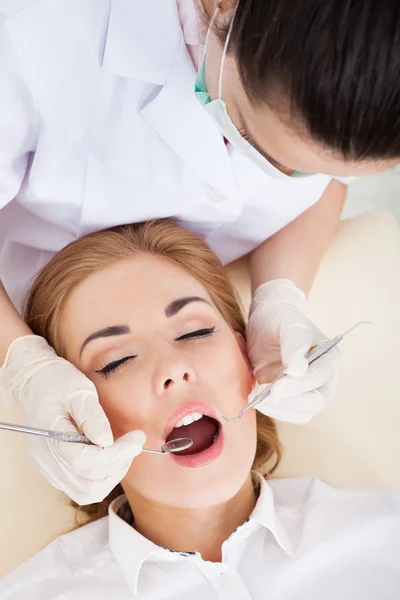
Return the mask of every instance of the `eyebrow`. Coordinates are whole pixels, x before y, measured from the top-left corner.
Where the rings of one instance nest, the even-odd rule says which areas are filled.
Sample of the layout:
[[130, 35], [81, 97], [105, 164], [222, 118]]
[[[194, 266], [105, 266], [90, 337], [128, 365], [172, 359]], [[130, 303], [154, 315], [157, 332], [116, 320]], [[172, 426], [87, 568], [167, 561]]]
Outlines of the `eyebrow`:
[[165, 310], [165, 314], [168, 318], [175, 315], [187, 305], [193, 302], [202, 302], [212, 306], [212, 305], [209, 301], [202, 297], [196, 296], [186, 297], [180, 298], [171, 302]]
[[84, 349], [91, 341], [101, 338], [104, 338], [121, 335], [125, 335], [131, 333], [130, 328], [126, 325], [113, 325], [115, 326], [110, 326], [97, 331], [88, 336], [81, 346], [80, 354], [80, 358]]
[[[81, 346], [80, 354], [80, 358], [84, 349], [91, 341], [102, 338], [131, 334], [130, 328], [126, 325], [114, 325], [99, 330], [88, 336]], [[170, 303], [165, 310], [165, 315], [169, 318], [176, 315], [179, 312], [188, 304], [194, 302], [202, 302], [212, 306], [212, 305], [209, 301], [202, 297], [196, 296], [192, 296], [188, 297], [182, 297]]]

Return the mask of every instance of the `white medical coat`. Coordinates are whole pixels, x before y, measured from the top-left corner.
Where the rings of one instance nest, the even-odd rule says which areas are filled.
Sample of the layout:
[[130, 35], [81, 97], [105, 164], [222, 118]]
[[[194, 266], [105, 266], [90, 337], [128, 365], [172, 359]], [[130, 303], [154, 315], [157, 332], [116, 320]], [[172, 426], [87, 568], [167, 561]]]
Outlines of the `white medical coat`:
[[224, 262], [229, 262], [250, 251], [295, 218], [320, 198], [331, 178], [321, 175], [300, 179], [275, 180], [269, 177], [224, 141], [214, 122], [194, 95], [195, 70], [184, 39], [175, 0], [0, 0], [0, 277], [17, 307], [37, 271], [61, 248], [81, 235], [114, 225], [168, 216], [175, 217], [186, 227], [201, 234]]

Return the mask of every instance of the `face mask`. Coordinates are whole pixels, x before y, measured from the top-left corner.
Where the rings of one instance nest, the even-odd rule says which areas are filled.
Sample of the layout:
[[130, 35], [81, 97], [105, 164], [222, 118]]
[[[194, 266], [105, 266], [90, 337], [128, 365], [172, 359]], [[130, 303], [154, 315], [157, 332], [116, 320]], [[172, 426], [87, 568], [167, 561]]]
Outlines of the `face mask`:
[[301, 172], [296, 172], [289, 176], [282, 172], [273, 165], [252, 146], [240, 133], [230, 118], [227, 111], [226, 105], [222, 97], [222, 85], [223, 69], [231, 35], [234, 20], [239, 2], [237, 2], [230, 25], [222, 56], [219, 78], [218, 93], [218, 99], [212, 101], [210, 96], [207, 90], [205, 78], [205, 57], [210, 34], [214, 23], [219, 11], [222, 0], [218, 0], [217, 5], [209, 26], [205, 42], [204, 52], [202, 64], [196, 78], [195, 85], [195, 93], [198, 99], [205, 109], [213, 118], [224, 137], [237, 149], [248, 158], [265, 173], [270, 176], [277, 179], [283, 179], [291, 177], [301, 177], [309, 175]]

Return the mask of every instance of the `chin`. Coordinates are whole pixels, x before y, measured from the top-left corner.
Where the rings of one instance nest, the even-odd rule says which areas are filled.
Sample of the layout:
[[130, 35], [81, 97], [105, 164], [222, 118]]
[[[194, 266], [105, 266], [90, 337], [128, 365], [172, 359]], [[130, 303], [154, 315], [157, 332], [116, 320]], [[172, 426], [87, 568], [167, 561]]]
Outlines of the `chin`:
[[250, 475], [251, 469], [251, 463], [250, 467], [239, 470], [229, 471], [229, 469], [211, 475], [202, 484], [192, 488], [185, 488], [176, 500], [179, 507], [189, 509], [204, 509], [218, 505], [224, 504], [236, 496], [245, 484]]
[[163, 458], [158, 456], [142, 455], [135, 458], [130, 469], [122, 482], [125, 492], [130, 488], [138, 494], [149, 501], [162, 505], [185, 509], [205, 509], [228, 501], [238, 493], [245, 483], [251, 471], [256, 448], [256, 441], [251, 441], [241, 446], [231, 439], [230, 443], [226, 443], [222, 452], [216, 459], [202, 467], [190, 468], [178, 464], [171, 456]]

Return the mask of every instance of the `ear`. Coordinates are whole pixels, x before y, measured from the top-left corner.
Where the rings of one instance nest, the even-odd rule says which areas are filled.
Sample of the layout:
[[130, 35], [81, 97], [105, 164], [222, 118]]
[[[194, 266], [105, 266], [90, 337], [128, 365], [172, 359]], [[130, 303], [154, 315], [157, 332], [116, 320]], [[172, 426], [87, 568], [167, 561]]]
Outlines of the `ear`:
[[235, 334], [239, 347], [248, 367], [252, 380], [253, 387], [256, 383], [256, 377], [255, 379], [253, 368], [249, 358], [247, 342], [246, 341], [241, 333], [236, 331]]

